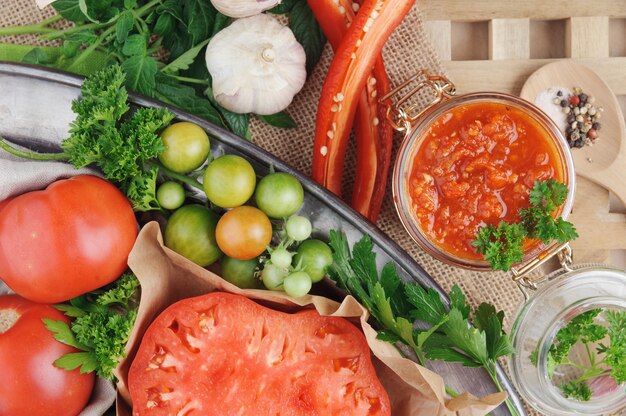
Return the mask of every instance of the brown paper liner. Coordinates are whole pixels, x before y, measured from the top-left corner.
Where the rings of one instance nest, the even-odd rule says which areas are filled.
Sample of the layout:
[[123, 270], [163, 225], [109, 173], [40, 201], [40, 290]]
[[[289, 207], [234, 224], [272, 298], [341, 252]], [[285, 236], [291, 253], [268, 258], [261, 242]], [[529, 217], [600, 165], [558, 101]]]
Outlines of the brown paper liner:
[[368, 323], [369, 312], [349, 295], [341, 303], [319, 296], [308, 295], [294, 300], [282, 292], [259, 290], [243, 290], [222, 279], [217, 275], [193, 263], [164, 246], [158, 224], [152, 221], [142, 229], [129, 256], [129, 266], [141, 283], [141, 298], [137, 319], [127, 346], [127, 358], [122, 361], [116, 370], [118, 380], [117, 415], [124, 416], [131, 414], [131, 400], [127, 385], [128, 370], [146, 329], [158, 314], [177, 301], [217, 290], [242, 295], [273, 308], [292, 311], [303, 308], [315, 308], [321, 315], [342, 316], [358, 324], [363, 331], [372, 352], [377, 373], [390, 398], [393, 416], [443, 416], [451, 415], [474, 416], [483, 415], [498, 406], [506, 397], [506, 393], [494, 393], [480, 400], [466, 393], [452, 400], [447, 400], [443, 379], [435, 373], [402, 356], [392, 344], [376, 339], [377, 333]]

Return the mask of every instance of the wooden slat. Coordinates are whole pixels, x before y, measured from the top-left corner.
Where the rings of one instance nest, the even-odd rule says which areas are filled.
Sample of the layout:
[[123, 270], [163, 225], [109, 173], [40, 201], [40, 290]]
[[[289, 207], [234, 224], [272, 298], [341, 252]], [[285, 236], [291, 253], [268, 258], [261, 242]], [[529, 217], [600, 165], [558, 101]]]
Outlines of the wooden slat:
[[[459, 94], [478, 91], [498, 91], [519, 94], [524, 83], [531, 74], [542, 66], [556, 60], [548, 59], [536, 59], [532, 60], [509, 60], [496, 62], [487, 60], [479, 61], [452, 61], [442, 62], [446, 73], [456, 85]], [[578, 59], [574, 61], [587, 65], [599, 74], [601, 78], [605, 80], [616, 95], [626, 95], [626, 57], [615, 57], [613, 58], [594, 58]]]
[[551, 20], [564, 19], [573, 16], [581, 17], [588, 16], [595, 16], [599, 14], [611, 17], [626, 17], [626, 1], [622, 0], [504, 0], [497, 1], [491, 0], [418, 0], [418, 6], [422, 12], [425, 20], [480, 21], [502, 18], [525, 18], [545, 20]]
[[568, 57], [575, 58], [603, 58], [609, 56], [609, 17], [594, 16], [592, 17], [573, 17], [567, 20], [566, 29], [566, 53]]
[[529, 31], [530, 25], [529, 19], [494, 19], [489, 22], [489, 58], [494, 60], [511, 59], [528, 59], [530, 56], [530, 48], [529, 43], [530, 35]]
[[452, 29], [450, 20], [438, 20], [436, 21], [424, 21], [424, 28], [429, 37], [434, 48], [441, 60], [452, 60], [451, 43], [451, 33]]

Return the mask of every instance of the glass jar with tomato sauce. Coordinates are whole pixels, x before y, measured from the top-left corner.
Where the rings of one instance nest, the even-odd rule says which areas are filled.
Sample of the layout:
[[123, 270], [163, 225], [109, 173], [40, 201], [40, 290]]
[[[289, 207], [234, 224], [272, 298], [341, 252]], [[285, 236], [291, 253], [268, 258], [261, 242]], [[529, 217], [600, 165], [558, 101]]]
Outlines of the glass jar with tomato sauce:
[[[508, 94], [485, 92], [454, 96], [450, 86], [443, 77], [430, 77], [425, 84], [435, 89], [435, 104], [411, 116], [412, 109], [399, 111], [400, 121], [396, 126], [406, 131], [406, 136], [399, 150], [393, 173], [393, 195], [396, 208], [402, 223], [412, 238], [426, 251], [436, 258], [449, 264], [475, 270], [490, 270], [489, 265], [471, 244], [478, 230], [485, 225], [497, 226], [502, 220], [511, 223], [519, 222], [519, 209], [529, 207], [529, 193], [536, 181], [554, 179], [567, 185], [569, 191], [565, 203], [553, 214], [567, 219], [573, 205], [575, 181], [573, 162], [567, 142], [553, 121], [532, 103]], [[524, 246], [524, 262], [538, 256], [549, 248], [536, 240], [527, 240]]]
[[[487, 224], [497, 226], [500, 221], [519, 222], [519, 210], [530, 206], [529, 193], [536, 181], [554, 179], [568, 186], [567, 199], [552, 215], [567, 218], [573, 206], [575, 182], [574, 168], [569, 148], [559, 129], [549, 117], [531, 103], [511, 95], [487, 92], [454, 97], [454, 87], [447, 79], [437, 76], [427, 77], [391, 107], [387, 115], [395, 129], [407, 132], [394, 167], [393, 185], [394, 201], [403, 225], [414, 240], [426, 251], [436, 258], [449, 264], [476, 270], [490, 270], [488, 263], [471, 246], [477, 230]], [[553, 349], [561, 343], [560, 333], [586, 314], [585, 318], [606, 331], [597, 342], [612, 343], [610, 328], [615, 324], [606, 317], [626, 313], [626, 271], [603, 265], [573, 265], [569, 243], [555, 243], [547, 246], [538, 241], [525, 241], [523, 262], [511, 270], [526, 300], [519, 309], [510, 335], [515, 352], [509, 360], [510, 378], [528, 403], [543, 414], [559, 416], [616, 414], [626, 408], [625, 382], [619, 384], [612, 378], [610, 365], [594, 361], [589, 352], [598, 345], [577, 340], [561, 362], [556, 364]], [[405, 104], [408, 98], [425, 87], [432, 87], [435, 93], [433, 105], [423, 110]], [[531, 277], [531, 272], [556, 255], [562, 268], [546, 276], [541, 274]], [[590, 394], [586, 401], [565, 393], [566, 383], [585, 383]], [[391, 92], [384, 100], [406, 88], [419, 74]]]

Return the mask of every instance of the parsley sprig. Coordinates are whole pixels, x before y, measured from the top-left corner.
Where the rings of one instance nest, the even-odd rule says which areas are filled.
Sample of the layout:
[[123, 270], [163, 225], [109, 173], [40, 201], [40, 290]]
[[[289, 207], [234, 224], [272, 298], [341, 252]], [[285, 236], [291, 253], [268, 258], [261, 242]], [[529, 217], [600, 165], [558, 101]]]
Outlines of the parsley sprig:
[[43, 319], [47, 328], [54, 333], [55, 339], [65, 344], [75, 347], [82, 351], [63, 355], [54, 362], [55, 366], [68, 370], [79, 368], [81, 373], [96, 372], [98, 376], [114, 381], [115, 377], [113, 371], [119, 362], [125, 355], [124, 350], [137, 315], [139, 292], [139, 282], [132, 273], [125, 273], [107, 289], [91, 292], [73, 299], [67, 304], [61, 304], [54, 306], [73, 319], [69, 327], [65, 322], [48, 319]]
[[[329, 276], [367, 308], [379, 327], [378, 338], [389, 342], [402, 344], [411, 349], [420, 364], [425, 365], [427, 359], [461, 363], [468, 367], [483, 367], [499, 389], [503, 390], [496, 375], [496, 364], [499, 357], [508, 356], [514, 352], [510, 340], [502, 326], [504, 315], [502, 311], [497, 312], [494, 306], [484, 303], [472, 312], [461, 289], [455, 285], [450, 292], [450, 307], [444, 304], [438, 292], [431, 288], [426, 290], [418, 284], [405, 282], [400, 277], [393, 263], [386, 263], [379, 275], [371, 239], [366, 235], [354, 245], [351, 253], [348, 241], [344, 233], [330, 230], [330, 243], [333, 253], [334, 264], [327, 269]], [[518, 415], [517, 409], [507, 400], [506, 404], [513, 415]], [[453, 391], [446, 389], [450, 394], [455, 395]], [[472, 315], [473, 323], [469, 322]]]
[[[605, 310], [603, 315], [608, 325], [608, 327], [595, 323], [596, 318], [604, 311], [600, 307], [583, 313], [575, 317], [565, 326], [557, 332], [555, 339], [548, 352], [547, 363], [548, 376], [552, 380], [557, 366], [575, 367], [581, 373], [579, 377], [559, 385], [564, 396], [582, 401], [589, 401], [593, 394], [587, 382], [602, 376], [611, 376], [618, 385], [626, 381], [626, 311]], [[580, 344], [584, 345], [589, 365], [585, 366], [570, 359], [570, 354], [575, 345]], [[532, 363], [536, 366], [538, 362], [538, 350], [534, 350], [530, 357]], [[599, 343], [594, 352], [592, 344]], [[608, 337], [608, 343], [604, 340]]]
[[529, 195], [530, 207], [521, 209], [519, 213], [521, 223], [511, 224], [501, 220], [498, 226], [486, 225], [477, 231], [476, 238], [472, 243], [478, 253], [482, 254], [494, 270], [508, 271], [512, 264], [523, 260], [523, 245], [527, 238], [538, 239], [547, 244], [555, 241], [562, 243], [575, 239], [578, 235], [573, 225], [561, 217], [555, 218], [550, 214], [565, 202], [568, 191], [565, 185], [553, 179], [545, 181], [536, 181]]
[[39, 153], [12, 148], [4, 139], [0, 138], [0, 147], [8, 152], [20, 157], [37, 160], [67, 160], [77, 169], [94, 164], [102, 170], [104, 177], [120, 188], [131, 202], [135, 211], [147, 211], [161, 208], [156, 197], [157, 175], [165, 175], [196, 188], [203, 190], [202, 185], [191, 176], [171, 172], [159, 164], [156, 158], [165, 148], [158, 133], [173, 120], [174, 115], [165, 108], [141, 108], [131, 113], [125, 84], [125, 75], [119, 65], [112, 65], [87, 77], [82, 85], [80, 98], [72, 102], [72, 110], [77, 114], [70, 126], [70, 136], [61, 143], [62, 153]]

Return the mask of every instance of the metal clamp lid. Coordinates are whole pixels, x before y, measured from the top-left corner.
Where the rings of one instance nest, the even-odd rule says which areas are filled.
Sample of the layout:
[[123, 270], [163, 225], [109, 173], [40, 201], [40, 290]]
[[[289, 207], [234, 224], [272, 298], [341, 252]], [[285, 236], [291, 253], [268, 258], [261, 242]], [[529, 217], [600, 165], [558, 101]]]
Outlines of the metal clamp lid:
[[514, 280], [524, 295], [525, 299], [528, 300], [530, 296], [526, 289], [536, 290], [540, 284], [546, 280], [546, 276], [536, 279], [532, 279], [529, 275], [547, 261], [556, 255], [563, 269], [568, 272], [573, 270], [573, 263], [572, 250], [568, 242], [553, 246], [547, 251], [541, 254], [519, 268], [511, 268]]
[[[456, 93], [456, 89], [453, 83], [445, 77], [440, 75], [431, 75], [426, 69], [421, 69], [412, 76], [392, 90], [379, 100], [380, 102], [387, 107], [386, 116], [391, 126], [398, 131], [405, 132], [409, 130], [413, 122], [419, 118], [424, 112], [444, 99], [453, 97]], [[425, 87], [430, 87], [433, 91], [433, 100], [427, 106], [423, 108], [418, 104], [408, 104], [405, 108], [404, 104], [413, 96]], [[390, 99], [395, 96], [412, 83], [418, 80], [420, 81], [405, 94], [401, 95], [397, 102], [392, 103]]]

